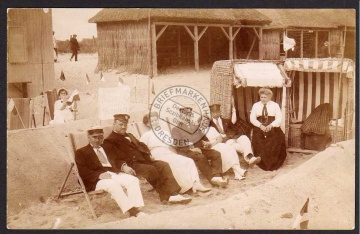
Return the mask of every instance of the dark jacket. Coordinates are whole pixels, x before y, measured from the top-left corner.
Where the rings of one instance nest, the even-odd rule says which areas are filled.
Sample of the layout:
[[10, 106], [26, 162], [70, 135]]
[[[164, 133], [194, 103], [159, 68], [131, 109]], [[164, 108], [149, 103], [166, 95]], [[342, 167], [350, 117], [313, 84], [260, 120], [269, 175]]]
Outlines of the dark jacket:
[[75, 161], [77, 165], [79, 172], [80, 176], [83, 181], [87, 191], [91, 191], [95, 190], [96, 185], [99, 180], [99, 175], [107, 171], [111, 171], [117, 173], [121, 171], [122, 162], [118, 159], [116, 149], [109, 145], [108, 146], [102, 145], [108, 159], [112, 167], [103, 167], [92, 147], [89, 143], [88, 145], [77, 150], [75, 154]]
[[[123, 135], [113, 132], [105, 139], [104, 144], [106, 145], [110, 145], [114, 146], [117, 150], [117, 155], [120, 161], [126, 162], [130, 167], [132, 163], [137, 162], [144, 163], [151, 162], [150, 156], [151, 154], [149, 149], [146, 145], [135, 138], [132, 134], [128, 133], [125, 134], [127, 135]], [[131, 142], [127, 139], [124, 137], [129, 137], [131, 140]]]
[[75, 51], [80, 50], [80, 47], [78, 42], [76, 38], [72, 37], [70, 40], [70, 42], [71, 50]]

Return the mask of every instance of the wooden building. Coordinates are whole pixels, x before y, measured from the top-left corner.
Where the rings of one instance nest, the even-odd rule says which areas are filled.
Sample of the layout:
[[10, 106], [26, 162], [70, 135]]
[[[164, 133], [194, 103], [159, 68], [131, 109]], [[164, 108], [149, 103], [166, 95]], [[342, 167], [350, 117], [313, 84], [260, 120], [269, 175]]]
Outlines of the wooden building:
[[13, 9], [8, 9], [7, 20], [8, 39], [7, 50], [7, 85], [8, 91], [7, 96], [13, 98], [24, 98], [37, 96], [42, 92], [46, 91], [53, 88], [54, 80], [54, 64], [52, 36], [52, 14], [51, 9], [44, 9], [40, 8], [34, 9]]
[[179, 67], [192, 66], [197, 71], [202, 67], [210, 67], [216, 60], [231, 59], [240, 57], [249, 58], [251, 54], [257, 59], [262, 59], [262, 27], [270, 22], [269, 18], [254, 9], [128, 9], [103, 9], [88, 21], [97, 24], [97, 44], [99, 56], [97, 70], [123, 69], [131, 73], [149, 74], [151, 76], [157, 76], [159, 72], [169, 67]]
[[[281, 57], [296, 58], [319, 58], [320, 49], [325, 41], [330, 41], [330, 53], [331, 57], [336, 57], [341, 58], [343, 48], [344, 50], [344, 57], [355, 60], [355, 22], [355, 9], [258, 9], [258, 11], [270, 18], [272, 22], [263, 29], [263, 41], [264, 59], [280, 59]], [[283, 34], [296, 40], [296, 46], [294, 51], [283, 52]]]

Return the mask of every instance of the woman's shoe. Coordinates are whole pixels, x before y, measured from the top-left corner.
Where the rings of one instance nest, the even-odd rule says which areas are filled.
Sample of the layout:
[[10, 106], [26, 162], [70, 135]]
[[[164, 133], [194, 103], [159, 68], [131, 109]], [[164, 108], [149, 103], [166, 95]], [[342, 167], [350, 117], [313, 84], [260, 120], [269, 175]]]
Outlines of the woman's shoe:
[[206, 187], [202, 185], [200, 181], [197, 181], [194, 183], [194, 187], [193, 185], [192, 189], [195, 194], [197, 191], [202, 192], [208, 192], [212, 189], [210, 188], [206, 188]]

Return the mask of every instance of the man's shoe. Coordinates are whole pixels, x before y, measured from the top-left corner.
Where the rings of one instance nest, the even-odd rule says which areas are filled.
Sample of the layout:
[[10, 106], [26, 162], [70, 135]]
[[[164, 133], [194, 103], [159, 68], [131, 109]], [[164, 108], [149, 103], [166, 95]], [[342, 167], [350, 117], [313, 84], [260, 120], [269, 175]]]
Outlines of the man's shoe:
[[235, 176], [234, 179], [236, 180], [240, 180], [238, 181], [243, 180], [247, 177], [241, 176]]
[[252, 156], [254, 157], [250, 158], [249, 163], [249, 167], [252, 168], [257, 164], [261, 162], [261, 158], [259, 157]]
[[227, 187], [228, 183], [229, 185], [229, 181], [228, 179], [226, 180], [222, 179], [224, 178], [218, 177], [213, 177], [211, 180], [212, 185], [213, 185], [223, 188]]
[[179, 194], [178, 195], [170, 196], [169, 200], [168, 200], [170, 204], [186, 204], [190, 203], [192, 199], [189, 197], [185, 197]]

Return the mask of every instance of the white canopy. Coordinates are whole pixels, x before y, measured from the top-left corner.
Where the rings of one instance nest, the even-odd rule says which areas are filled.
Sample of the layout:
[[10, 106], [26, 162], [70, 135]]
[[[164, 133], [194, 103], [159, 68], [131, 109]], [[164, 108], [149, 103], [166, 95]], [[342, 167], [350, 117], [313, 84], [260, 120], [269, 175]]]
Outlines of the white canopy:
[[288, 86], [290, 83], [290, 79], [286, 74], [284, 70], [282, 65], [270, 62], [249, 62], [245, 63], [239, 63], [234, 65], [234, 73], [235, 75], [234, 84], [237, 88], [241, 86], [245, 87], [249, 86], [256, 87], [266, 87], [264, 86], [273, 87], [279, 87]]

